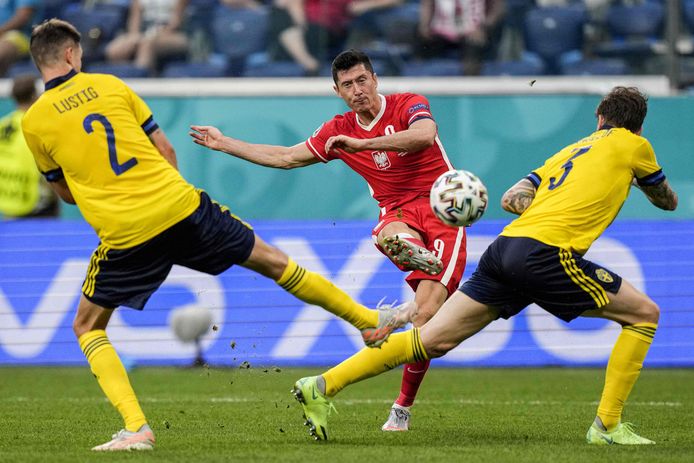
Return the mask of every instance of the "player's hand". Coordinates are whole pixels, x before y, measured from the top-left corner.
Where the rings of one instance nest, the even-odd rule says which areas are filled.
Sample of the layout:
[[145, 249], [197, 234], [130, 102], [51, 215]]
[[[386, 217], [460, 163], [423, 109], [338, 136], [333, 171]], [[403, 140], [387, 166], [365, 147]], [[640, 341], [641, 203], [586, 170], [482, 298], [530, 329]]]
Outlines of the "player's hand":
[[364, 140], [354, 138], [343, 135], [337, 135], [329, 138], [326, 143], [325, 148], [326, 152], [337, 151], [341, 150], [350, 153], [355, 153], [363, 150]]
[[220, 150], [222, 146], [222, 142], [225, 137], [220, 130], [213, 126], [202, 126], [192, 125], [189, 134], [195, 143], [214, 150]]

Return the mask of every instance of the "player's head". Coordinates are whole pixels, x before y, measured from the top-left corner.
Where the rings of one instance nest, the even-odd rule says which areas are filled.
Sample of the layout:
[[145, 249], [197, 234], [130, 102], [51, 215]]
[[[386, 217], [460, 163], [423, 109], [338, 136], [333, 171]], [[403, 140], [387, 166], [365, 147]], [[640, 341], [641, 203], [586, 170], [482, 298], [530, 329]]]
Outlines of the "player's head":
[[37, 98], [36, 81], [36, 77], [32, 74], [23, 74], [14, 78], [12, 83], [11, 96], [16, 103], [21, 106], [27, 106], [34, 102]]
[[647, 97], [634, 87], [629, 87], [617, 86], [612, 89], [602, 100], [598, 106], [596, 112], [598, 118], [602, 117], [602, 123], [611, 125], [611, 126], [624, 128], [635, 133], [640, 133], [645, 118], [647, 113]]
[[355, 49], [350, 49], [339, 54], [332, 62], [332, 74], [334, 82], [337, 86], [340, 71], [347, 71], [356, 66], [361, 65], [372, 74], [374, 74], [373, 66], [368, 56], [364, 53]]
[[369, 58], [366, 54], [358, 50], [352, 49], [340, 53], [332, 62], [332, 73], [335, 85], [334, 90], [346, 103], [351, 109], [357, 112], [369, 110], [380, 105], [380, 99], [377, 90], [378, 82]]
[[82, 51], [80, 43], [81, 35], [77, 29], [69, 22], [54, 18], [45, 21], [33, 28], [30, 41], [30, 51], [33, 59], [39, 69], [43, 72], [48, 68], [58, 68], [67, 65], [77, 71], [81, 70], [81, 64]]

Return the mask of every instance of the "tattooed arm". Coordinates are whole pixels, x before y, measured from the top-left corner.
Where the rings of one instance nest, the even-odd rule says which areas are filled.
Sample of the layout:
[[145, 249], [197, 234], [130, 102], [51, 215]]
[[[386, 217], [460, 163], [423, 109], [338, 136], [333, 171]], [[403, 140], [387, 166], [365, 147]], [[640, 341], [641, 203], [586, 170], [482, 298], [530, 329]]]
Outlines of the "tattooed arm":
[[671, 211], [675, 210], [678, 204], [678, 196], [671, 188], [667, 179], [656, 185], [652, 186], [639, 186], [635, 177], [631, 183], [641, 190], [652, 204], [659, 208]]
[[536, 189], [532, 182], [526, 178], [524, 178], [518, 182], [505, 192], [501, 201], [501, 205], [503, 209], [509, 212], [520, 215], [529, 207], [535, 197]]

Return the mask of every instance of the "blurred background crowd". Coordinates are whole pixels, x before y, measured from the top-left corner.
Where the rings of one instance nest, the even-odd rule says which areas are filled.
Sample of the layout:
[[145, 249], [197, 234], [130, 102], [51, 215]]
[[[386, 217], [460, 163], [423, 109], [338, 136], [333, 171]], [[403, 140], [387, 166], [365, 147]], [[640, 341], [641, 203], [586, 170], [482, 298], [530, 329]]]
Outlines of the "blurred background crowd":
[[124, 77], [298, 77], [330, 74], [330, 61], [339, 51], [351, 47], [363, 49], [372, 57], [377, 74], [388, 76], [572, 75], [669, 74], [682, 89], [694, 82], [694, 0], [131, 0], [0, 0], [0, 74], [10, 77], [35, 70], [27, 55], [27, 36], [32, 25], [47, 17], [61, 17], [75, 24], [82, 33], [86, 71], [111, 73]]

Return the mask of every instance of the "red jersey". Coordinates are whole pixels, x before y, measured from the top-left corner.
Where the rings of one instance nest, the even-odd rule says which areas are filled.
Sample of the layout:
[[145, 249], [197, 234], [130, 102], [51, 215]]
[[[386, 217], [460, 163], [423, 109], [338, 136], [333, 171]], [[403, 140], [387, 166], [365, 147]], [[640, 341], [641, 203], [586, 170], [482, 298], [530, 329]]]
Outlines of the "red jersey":
[[437, 135], [432, 146], [416, 152], [367, 151], [352, 154], [341, 151], [326, 153], [325, 145], [330, 136], [341, 135], [362, 139], [370, 139], [405, 130], [414, 122], [423, 118], [433, 119], [427, 100], [424, 96], [408, 93], [380, 96], [382, 105], [379, 114], [368, 126], [363, 125], [353, 111], [337, 116], [320, 126], [305, 143], [311, 152], [323, 163], [339, 158], [366, 180], [372, 195], [381, 209], [381, 214], [419, 197], [428, 197], [433, 182], [443, 173], [453, 168]]

